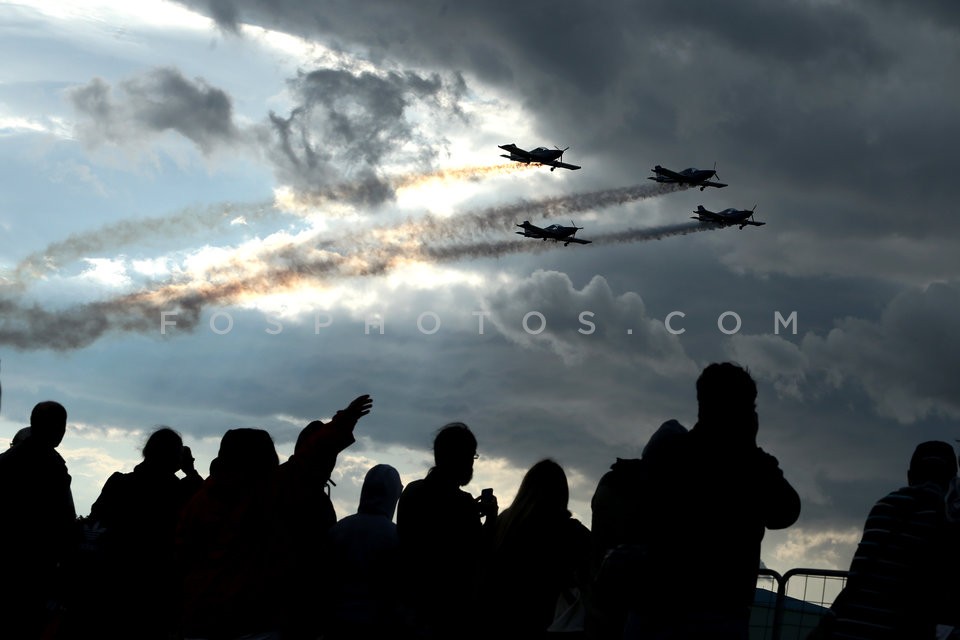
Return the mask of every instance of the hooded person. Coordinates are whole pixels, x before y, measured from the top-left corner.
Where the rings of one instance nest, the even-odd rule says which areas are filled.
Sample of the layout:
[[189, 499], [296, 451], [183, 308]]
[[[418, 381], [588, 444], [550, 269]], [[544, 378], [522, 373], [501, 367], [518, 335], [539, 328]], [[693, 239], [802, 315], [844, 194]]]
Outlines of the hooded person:
[[689, 430], [676, 420], [670, 419], [660, 425], [643, 448], [640, 458], [617, 458], [599, 482], [591, 501], [591, 571], [593, 578], [588, 595], [585, 629], [588, 638], [595, 639], [620, 638], [626, 621], [628, 596], [633, 579], [636, 546], [642, 539], [644, 520], [651, 494], [658, 488], [651, 480], [665, 460], [669, 460], [672, 450]]
[[328, 597], [324, 599], [329, 607], [327, 637], [334, 639], [352, 637], [384, 637], [400, 623], [399, 596], [400, 591], [399, 540], [393, 518], [403, 486], [398, 471], [388, 464], [377, 464], [367, 472], [363, 484], [357, 513], [344, 518], [331, 528], [327, 537], [327, 550], [329, 558]]

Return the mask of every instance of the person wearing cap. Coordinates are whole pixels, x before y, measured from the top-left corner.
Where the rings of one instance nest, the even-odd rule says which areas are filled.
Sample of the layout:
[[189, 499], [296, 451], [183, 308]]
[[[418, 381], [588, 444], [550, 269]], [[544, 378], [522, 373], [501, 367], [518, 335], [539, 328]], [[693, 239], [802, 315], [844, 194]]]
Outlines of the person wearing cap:
[[941, 585], [957, 579], [948, 561], [951, 549], [945, 514], [945, 496], [948, 485], [957, 474], [957, 462], [952, 446], [942, 441], [927, 441], [918, 445], [911, 458], [907, 475], [908, 485], [891, 492], [876, 503], [868, 515], [860, 542], [849, 569], [849, 578], [843, 591], [838, 595], [819, 637], [855, 640], [934, 638], [937, 623], [957, 624], [958, 610]]

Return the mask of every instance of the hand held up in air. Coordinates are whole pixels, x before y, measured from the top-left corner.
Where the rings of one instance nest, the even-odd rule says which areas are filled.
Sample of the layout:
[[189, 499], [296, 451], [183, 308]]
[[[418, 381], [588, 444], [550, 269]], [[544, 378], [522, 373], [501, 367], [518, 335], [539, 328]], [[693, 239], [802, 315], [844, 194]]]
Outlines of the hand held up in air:
[[344, 409], [337, 411], [332, 419], [338, 423], [347, 426], [351, 429], [355, 426], [359, 419], [369, 413], [372, 407], [372, 399], [367, 393], [356, 398]]

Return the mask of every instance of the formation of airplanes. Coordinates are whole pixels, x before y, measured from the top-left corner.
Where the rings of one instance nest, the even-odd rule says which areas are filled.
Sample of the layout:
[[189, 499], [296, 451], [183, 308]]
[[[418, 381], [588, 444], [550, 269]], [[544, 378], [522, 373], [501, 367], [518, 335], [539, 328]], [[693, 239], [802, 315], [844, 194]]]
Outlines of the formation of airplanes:
[[543, 241], [552, 240], [563, 243], [567, 247], [570, 243], [585, 244], [592, 242], [574, 237], [577, 231], [583, 229], [583, 227], [578, 227], [572, 222], [573, 226], [569, 227], [557, 224], [553, 224], [543, 228], [537, 226], [532, 224], [528, 221], [525, 221], [521, 224], [516, 225], [524, 230], [516, 233], [522, 236], [542, 239]]
[[[678, 172], [658, 165], [652, 169], [655, 175], [648, 178], [659, 183], [684, 185], [694, 187], [704, 191], [706, 187], [723, 188], [729, 185], [718, 181], [716, 166], [712, 169], [698, 169], [693, 166]], [[550, 166], [551, 172], [558, 168], [577, 170], [582, 167], [562, 162], [563, 154], [567, 149], [539, 147], [531, 150], [522, 149], [513, 143], [497, 146], [508, 153], [500, 156], [515, 162]], [[702, 222], [723, 226], [737, 226], [742, 230], [748, 225], [761, 226], [767, 223], [755, 221], [753, 217], [756, 205], [751, 209], [728, 208], [720, 211], [712, 211], [699, 204], [692, 217]], [[515, 233], [528, 237], [561, 242], [567, 247], [570, 243], [588, 244], [592, 241], [576, 238], [574, 234], [583, 227], [554, 224], [542, 228], [525, 221], [517, 226], [524, 230]]]

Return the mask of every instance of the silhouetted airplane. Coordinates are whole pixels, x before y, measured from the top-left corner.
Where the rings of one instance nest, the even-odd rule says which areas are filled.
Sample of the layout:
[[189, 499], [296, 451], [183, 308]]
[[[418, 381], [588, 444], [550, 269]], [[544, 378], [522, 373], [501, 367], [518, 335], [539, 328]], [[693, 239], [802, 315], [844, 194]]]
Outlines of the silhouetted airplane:
[[575, 237], [576, 231], [582, 229], [582, 227], [573, 226], [569, 227], [557, 224], [554, 224], [544, 228], [533, 225], [527, 221], [522, 222], [524, 223], [515, 225], [525, 230], [515, 232], [526, 237], [539, 238], [545, 241], [549, 239], [559, 242], [563, 242], [565, 247], [571, 243], [588, 244], [592, 241], [579, 239]]
[[727, 187], [727, 184], [718, 182], [711, 182], [710, 178], [717, 177], [717, 173], [715, 169], [711, 170], [705, 170], [693, 168], [688, 168], [678, 172], [657, 165], [651, 170], [657, 173], [655, 177], [647, 178], [662, 183], [686, 184], [694, 186], [699, 186], [702, 192], [708, 186], [719, 188]]
[[563, 153], [570, 147], [561, 150], [557, 146], [553, 151], [544, 147], [539, 147], [529, 151], [520, 148], [511, 142], [510, 144], [498, 145], [499, 148], [509, 152], [509, 155], [503, 154], [500, 155], [513, 161], [529, 164], [531, 163], [550, 166], [552, 171], [557, 167], [572, 170], [577, 170], [582, 167], [562, 162]]
[[766, 222], [757, 222], [753, 220], [753, 215], [756, 205], [750, 210], [738, 210], [733, 208], [729, 208], [719, 212], [714, 212], [706, 209], [701, 205], [693, 212], [699, 215], [690, 217], [705, 222], [711, 222], [726, 226], [739, 225], [741, 231], [746, 225], [762, 226]]

